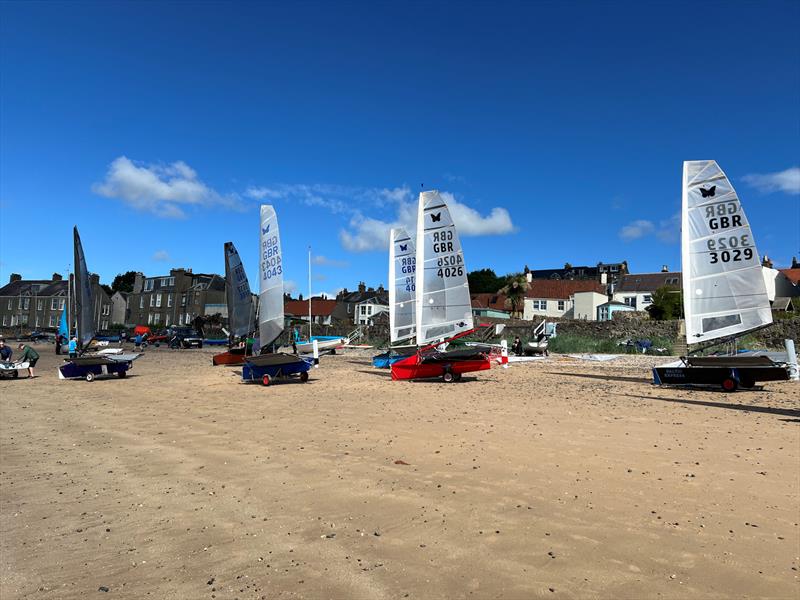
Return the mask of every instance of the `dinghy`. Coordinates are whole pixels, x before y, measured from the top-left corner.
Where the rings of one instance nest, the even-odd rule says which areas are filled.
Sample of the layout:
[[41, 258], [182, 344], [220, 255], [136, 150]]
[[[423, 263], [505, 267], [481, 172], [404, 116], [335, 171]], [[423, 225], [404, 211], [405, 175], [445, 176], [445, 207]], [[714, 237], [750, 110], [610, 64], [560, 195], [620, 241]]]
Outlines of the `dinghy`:
[[82, 378], [89, 382], [100, 376], [113, 375], [124, 378], [132, 367], [134, 361], [142, 355], [135, 353], [124, 353], [119, 349], [111, 349], [94, 352], [88, 351], [95, 335], [95, 330], [91, 284], [80, 237], [76, 226], [73, 233], [75, 270], [74, 277], [74, 310], [77, 321], [77, 332], [79, 351], [79, 356], [68, 359], [59, 367], [59, 379], [75, 379]]
[[415, 258], [415, 316], [417, 352], [391, 365], [392, 380], [418, 379], [441, 377], [444, 382], [458, 381], [463, 373], [491, 369], [491, 362], [486, 353], [474, 348], [445, 351], [438, 349], [443, 344], [474, 332], [470, 295], [462, 247], [448, 208], [438, 191], [425, 191], [419, 196]]
[[238, 341], [255, 331], [255, 307], [253, 301], [248, 279], [238, 252], [232, 242], [226, 242], [224, 246], [226, 278], [226, 298], [230, 335], [230, 347], [228, 351], [215, 355], [212, 360], [212, 365], [240, 365], [244, 363], [246, 357], [252, 349], [246, 342], [240, 346]]
[[275, 343], [284, 330], [284, 292], [281, 248], [277, 218], [274, 208], [270, 205], [262, 205], [260, 217], [259, 306], [259, 315], [258, 319], [261, 354], [247, 357], [242, 370], [243, 381], [259, 381], [265, 385], [270, 385], [273, 381], [290, 377], [297, 377], [304, 382], [308, 380], [308, 372], [313, 364], [313, 359], [280, 352], [274, 352]]
[[[695, 352], [731, 340], [772, 324], [772, 315], [759, 257], [751, 229], [733, 186], [714, 160], [684, 162], [682, 200], [682, 252], [683, 300], [687, 344], [705, 344]], [[776, 360], [765, 353], [742, 353], [729, 356], [690, 356], [653, 368], [654, 384], [693, 384], [720, 385], [724, 391], [732, 392], [740, 387], [749, 388], [761, 381], [785, 380], [789, 378], [788, 361]]]
[[416, 254], [414, 242], [403, 228], [390, 230], [389, 263], [389, 300], [390, 346], [389, 350], [373, 357], [373, 366], [380, 368], [389, 368], [392, 364], [409, 356], [416, 352], [416, 345], [401, 345], [397, 343], [415, 338], [416, 332], [415, 292], [416, 288]]

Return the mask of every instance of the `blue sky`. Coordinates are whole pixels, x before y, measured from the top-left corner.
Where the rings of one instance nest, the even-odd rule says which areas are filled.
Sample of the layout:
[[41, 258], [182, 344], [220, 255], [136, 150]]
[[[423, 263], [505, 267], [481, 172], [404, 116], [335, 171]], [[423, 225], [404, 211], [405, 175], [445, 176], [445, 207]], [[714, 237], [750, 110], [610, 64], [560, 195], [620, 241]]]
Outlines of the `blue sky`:
[[727, 173], [742, 197], [760, 250], [784, 267], [800, 247], [800, 2], [472, 3], [56, 3], [4, 3], [0, 9], [0, 279], [16, 271], [28, 278], [47, 277], [71, 264], [71, 225], [79, 226], [90, 268], [108, 282], [119, 272], [138, 269], [152, 276], [178, 266], [223, 273], [223, 242], [233, 240], [255, 282], [258, 204], [274, 203], [280, 220], [287, 279], [307, 293], [306, 248], [311, 244], [316, 258], [314, 292], [332, 292], [345, 286], [386, 284], [385, 228], [407, 219], [421, 185], [450, 193], [470, 270], [489, 266], [499, 272], [626, 260], [638, 273], [681, 264], [675, 217], [679, 209], [682, 160], [714, 158]]

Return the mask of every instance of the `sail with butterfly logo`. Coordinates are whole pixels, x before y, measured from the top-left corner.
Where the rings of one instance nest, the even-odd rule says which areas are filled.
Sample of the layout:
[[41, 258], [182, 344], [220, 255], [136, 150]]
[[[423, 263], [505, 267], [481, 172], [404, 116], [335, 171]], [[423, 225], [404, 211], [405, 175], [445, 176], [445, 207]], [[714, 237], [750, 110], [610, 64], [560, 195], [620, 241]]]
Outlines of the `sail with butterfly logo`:
[[404, 228], [391, 229], [390, 236], [389, 279], [389, 305], [390, 327], [390, 340], [392, 344], [412, 338], [416, 335], [415, 291], [416, 287], [416, 253], [414, 243]]
[[687, 343], [694, 344], [737, 335], [772, 323], [772, 316], [761, 264], [750, 227], [737, 194], [726, 175], [714, 160], [684, 161], [682, 201], [682, 236], [683, 296]]
[[472, 310], [463, 251], [457, 231], [448, 207], [437, 190], [421, 192], [419, 200], [417, 227], [416, 258], [416, 303], [417, 345], [420, 346], [473, 329]]
[[261, 347], [266, 348], [272, 344], [284, 330], [284, 297], [282, 261], [281, 247], [277, 217], [274, 208], [270, 205], [262, 205], [260, 216], [260, 245], [259, 268], [260, 285], [259, 302], [259, 334]]

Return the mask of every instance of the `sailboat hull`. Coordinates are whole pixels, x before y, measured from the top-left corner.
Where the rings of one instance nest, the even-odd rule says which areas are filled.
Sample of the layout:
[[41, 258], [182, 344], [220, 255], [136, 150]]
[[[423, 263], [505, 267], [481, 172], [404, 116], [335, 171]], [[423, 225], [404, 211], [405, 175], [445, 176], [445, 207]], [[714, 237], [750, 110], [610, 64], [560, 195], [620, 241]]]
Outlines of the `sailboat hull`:
[[693, 385], [720, 386], [724, 391], [733, 392], [740, 388], [748, 389], [761, 382], [789, 380], [789, 366], [772, 360], [766, 356], [716, 356], [689, 358], [653, 368], [653, 376], [655, 385]]
[[277, 379], [287, 377], [298, 376], [308, 372], [313, 364], [313, 360], [283, 353], [270, 353], [249, 357], [243, 366], [242, 377], [243, 381], [265, 381], [265, 377]]
[[491, 369], [491, 359], [481, 352], [463, 351], [445, 352], [419, 353], [396, 362], [391, 365], [392, 380], [407, 380], [437, 378], [442, 378], [446, 380], [456, 380], [465, 373]]
[[84, 356], [65, 361], [59, 368], [59, 379], [84, 379], [91, 381], [98, 377], [104, 376], [115, 375], [121, 378], [126, 376], [128, 371], [133, 367], [133, 361], [141, 355], [99, 355]]
[[236, 347], [222, 353], [214, 355], [212, 359], [212, 363], [214, 366], [225, 365], [242, 365], [250, 357], [245, 354], [245, 348], [240, 348]]

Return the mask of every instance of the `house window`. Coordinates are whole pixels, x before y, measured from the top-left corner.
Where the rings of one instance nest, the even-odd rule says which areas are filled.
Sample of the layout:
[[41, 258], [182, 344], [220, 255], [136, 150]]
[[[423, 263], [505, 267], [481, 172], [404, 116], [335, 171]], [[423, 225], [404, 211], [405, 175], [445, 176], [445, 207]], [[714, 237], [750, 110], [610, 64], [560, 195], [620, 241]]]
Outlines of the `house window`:
[[159, 313], [155, 313], [153, 316], [153, 323], [157, 325], [158, 324], [159, 324], [161, 320], [161, 316]]
[[108, 316], [110, 313], [110, 305], [106, 305], [108, 304], [102, 306], [102, 315], [104, 316]]
[[155, 306], [155, 295], [151, 294], [150, 296], [150, 300], [149, 305], [151, 308]]
[[643, 298], [643, 303], [652, 303], [652, 296], [650, 295], [644, 295]]
[[153, 323], [153, 315], [154, 314], [150, 313], [148, 315], [148, 325], [154, 324]]
[[165, 319], [165, 325], [168, 326], [170, 325], [170, 315], [171, 314], [167, 313]]
[[[58, 310], [58, 300], [57, 298], [53, 298], [51, 301], [51, 310]], [[9, 308], [11, 308], [10, 305]]]
[[161, 278], [161, 282], [160, 283], [161, 287], [166, 287], [175, 285], [174, 284], [174, 277], [168, 277], [166, 278]]
[[545, 300], [533, 300], [532, 302], [533, 306], [533, 310], [547, 310], [547, 301]]
[[183, 325], [183, 315], [182, 313], [178, 315], [178, 324], [179, 326]]
[[362, 316], [367, 314], [367, 307], [364, 305], [363, 304], [360, 308], [360, 313]]
[[156, 294], [156, 307], [158, 307], [160, 308], [162, 304], [162, 294], [160, 293], [158, 294]]
[[610, 268], [610, 271], [613, 272], [618, 272], [619, 268], [618, 266], [614, 265], [613, 264]]
[[9, 310], [13, 310], [13, 299], [9, 299], [8, 301], [7, 308]]
[[4, 327], [7, 326], [8, 326], [8, 317], [7, 315], [3, 315], [3, 320], [2, 322]]
[[623, 299], [625, 304], [631, 307], [636, 308], [637, 304], [636, 300], [636, 296], [627, 296]]
[[182, 294], [181, 297], [181, 307], [185, 307], [186, 305], [186, 294]]
[[28, 323], [28, 319], [29, 315], [26, 313], [25, 313], [21, 315], [21, 324], [23, 324], [24, 325]]
[[171, 294], [167, 294], [167, 307], [172, 307], [173, 303], [173, 294], [169, 293]]
[[108, 320], [103, 320], [101, 323], [101, 329], [106, 330], [108, 329]]
[[43, 299], [38, 299], [37, 302], [37, 311], [43, 311], [44, 301]]
[[20, 298], [19, 301], [19, 308], [21, 309], [28, 310], [29, 308], [30, 303], [30, 299], [31, 298], [28, 297], [24, 298]]
[[53, 314], [51, 314], [49, 318], [49, 327], [55, 327], [56, 325], [57, 316]]
[[678, 285], [678, 278], [674, 277], [666, 279], [665, 285]]
[[149, 279], [145, 281], [144, 290], [146, 292], [152, 291], [154, 286], [154, 281], [153, 279]]
[[353, 311], [351, 311], [352, 305], [349, 303], [348, 302], [346, 306], [347, 308], [347, 314], [349, 314]]
[[564, 311], [565, 309], [565, 301], [563, 300], [558, 300], [558, 310], [560, 311]]

